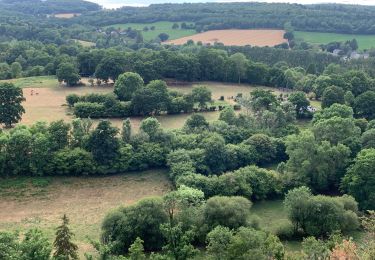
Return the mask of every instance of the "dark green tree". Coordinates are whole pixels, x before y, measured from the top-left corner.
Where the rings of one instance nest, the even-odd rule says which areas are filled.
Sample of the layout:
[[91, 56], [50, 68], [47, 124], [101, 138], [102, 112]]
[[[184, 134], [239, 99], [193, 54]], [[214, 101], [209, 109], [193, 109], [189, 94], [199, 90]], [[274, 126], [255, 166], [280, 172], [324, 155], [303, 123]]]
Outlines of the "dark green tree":
[[345, 102], [345, 93], [343, 89], [339, 87], [335, 86], [330, 86], [323, 91], [322, 102], [322, 108], [326, 108], [329, 107], [335, 103], [342, 104], [346, 103]]
[[204, 108], [208, 105], [206, 103], [211, 101], [212, 97], [212, 92], [205, 86], [197, 86], [199, 87], [195, 87], [192, 91], [193, 98], [195, 102], [197, 102], [200, 108]]
[[55, 241], [54, 241], [53, 245], [55, 249], [55, 251], [53, 255], [55, 259], [60, 260], [72, 260], [79, 259], [78, 256], [77, 252], [78, 248], [76, 244], [74, 244], [71, 240], [74, 235], [70, 230], [68, 226], [69, 222], [69, 221], [68, 217], [64, 214], [62, 218], [62, 225], [57, 228]]
[[112, 127], [110, 121], [101, 121], [96, 128], [90, 135], [88, 142], [88, 148], [93, 155], [95, 161], [102, 165], [109, 165], [118, 155], [119, 150], [120, 146], [117, 136], [119, 129]]
[[0, 123], [4, 124], [8, 128], [11, 128], [12, 124], [16, 123], [20, 121], [23, 113], [25, 113], [25, 109], [23, 108], [22, 103], [25, 99], [21, 88], [15, 86], [11, 83], [0, 83]]
[[130, 101], [132, 98], [135, 92], [141, 88], [144, 84], [143, 80], [140, 76], [139, 74], [131, 72], [127, 72], [125, 73], [120, 75], [117, 80], [114, 87], [114, 92], [120, 100], [125, 101]]
[[63, 63], [59, 65], [57, 70], [56, 71], [56, 75], [58, 79], [59, 82], [65, 82], [68, 86], [72, 86], [77, 84], [77, 83], [80, 79], [80, 75], [78, 74], [78, 70], [73, 64], [69, 63]]
[[298, 117], [300, 118], [305, 116], [308, 110], [307, 110], [310, 103], [308, 99], [307, 100], [306, 95], [304, 92], [300, 91], [289, 94], [288, 102], [289, 101], [294, 105], [296, 110], [297, 116]]

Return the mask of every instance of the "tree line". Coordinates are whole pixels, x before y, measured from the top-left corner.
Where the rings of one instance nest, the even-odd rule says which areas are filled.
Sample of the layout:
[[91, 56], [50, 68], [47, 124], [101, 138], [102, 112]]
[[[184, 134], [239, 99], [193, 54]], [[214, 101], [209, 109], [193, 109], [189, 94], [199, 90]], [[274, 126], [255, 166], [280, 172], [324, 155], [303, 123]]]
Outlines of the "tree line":
[[76, 22], [99, 26], [123, 23], [150, 23], [158, 21], [184, 21], [195, 22], [197, 31], [203, 31], [217, 29], [228, 29], [237, 28], [241, 29], [264, 28], [275, 28], [284, 29], [287, 23], [297, 30], [307, 31], [330, 32], [356, 34], [373, 34], [375, 30], [373, 26], [375, 8], [371, 6], [362, 6], [331, 4], [309, 5], [290, 4], [280, 3], [186, 3], [184, 4], [154, 4], [144, 8], [130, 7], [118, 9], [110, 12], [103, 12], [89, 13], [77, 18], [70, 22]]

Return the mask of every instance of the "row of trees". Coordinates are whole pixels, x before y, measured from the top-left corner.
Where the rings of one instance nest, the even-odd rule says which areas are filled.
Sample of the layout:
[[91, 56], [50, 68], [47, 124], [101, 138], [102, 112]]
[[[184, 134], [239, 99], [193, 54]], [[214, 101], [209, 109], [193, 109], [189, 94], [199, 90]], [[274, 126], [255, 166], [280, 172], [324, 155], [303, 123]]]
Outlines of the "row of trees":
[[208, 108], [209, 103], [212, 102], [211, 92], [206, 86], [199, 86], [194, 88], [191, 94], [183, 94], [179, 92], [168, 90], [166, 83], [160, 80], [155, 80], [145, 85], [142, 78], [136, 73], [128, 72], [119, 76], [115, 84], [114, 93], [108, 94], [88, 94], [83, 96], [79, 96], [75, 94], [71, 94], [66, 97], [68, 105], [73, 108], [74, 113], [77, 117], [84, 118], [103, 118], [118, 117], [122, 118], [134, 115], [158, 115], [166, 111], [168, 114], [189, 113], [200, 110], [215, 110], [218, 108], [212, 105]]
[[73, 20], [71, 23], [79, 23], [101, 25], [99, 26], [123, 23], [139, 22], [172, 21], [188, 21], [195, 22], [196, 30], [203, 31], [217, 29], [228, 29], [237, 28], [241, 29], [258, 28], [277, 28], [284, 29], [286, 24], [293, 26], [297, 30], [310, 31], [369, 34], [374, 33], [374, 29], [372, 25], [374, 22], [373, 14], [375, 10], [373, 7], [365, 6], [335, 5], [337, 4], [325, 5], [299, 5], [279, 3], [201, 3], [197, 4], [166, 4], [152, 5], [146, 8], [127, 8], [115, 10], [111, 12], [98, 12], [84, 15]]

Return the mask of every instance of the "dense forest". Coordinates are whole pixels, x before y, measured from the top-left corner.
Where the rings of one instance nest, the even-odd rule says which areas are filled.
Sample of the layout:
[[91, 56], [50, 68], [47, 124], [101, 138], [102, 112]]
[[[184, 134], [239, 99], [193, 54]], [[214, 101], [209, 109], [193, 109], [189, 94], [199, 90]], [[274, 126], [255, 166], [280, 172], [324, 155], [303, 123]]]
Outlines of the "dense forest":
[[151, 5], [145, 8], [135, 8], [125, 7], [114, 11], [102, 12], [84, 15], [75, 19], [75, 21], [98, 26], [132, 22], [176, 21], [190, 21], [195, 22], [198, 31], [217, 29], [240, 28], [244, 29], [253, 28], [278, 28], [283, 29], [288, 23], [296, 30], [346, 33], [371, 34], [375, 33], [375, 22], [373, 14], [375, 7], [355, 5], [338, 5], [334, 4], [314, 5], [251, 3], [210, 3], [190, 4], [163, 4]]
[[0, 7], [2, 12], [7, 11], [12, 11], [39, 16], [42, 15], [49, 15], [61, 13], [82, 13], [92, 11], [98, 11], [101, 9], [99, 5], [88, 1], [78, 0], [44, 0], [46, 1], [38, 0], [0, 0]]

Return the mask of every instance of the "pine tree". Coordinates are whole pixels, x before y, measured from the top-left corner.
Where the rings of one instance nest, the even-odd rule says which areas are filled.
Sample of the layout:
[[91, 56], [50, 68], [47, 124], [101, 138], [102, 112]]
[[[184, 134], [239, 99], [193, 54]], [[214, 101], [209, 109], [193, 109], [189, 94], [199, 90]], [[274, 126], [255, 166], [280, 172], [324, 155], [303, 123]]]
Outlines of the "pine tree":
[[68, 217], [64, 214], [62, 221], [63, 221], [62, 225], [57, 228], [56, 234], [56, 238], [53, 245], [55, 249], [54, 258], [55, 259], [63, 260], [78, 259], [78, 255], [77, 252], [78, 248], [77, 245], [72, 242], [71, 243], [71, 239], [74, 235], [69, 229], [68, 225], [69, 221]]

